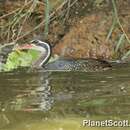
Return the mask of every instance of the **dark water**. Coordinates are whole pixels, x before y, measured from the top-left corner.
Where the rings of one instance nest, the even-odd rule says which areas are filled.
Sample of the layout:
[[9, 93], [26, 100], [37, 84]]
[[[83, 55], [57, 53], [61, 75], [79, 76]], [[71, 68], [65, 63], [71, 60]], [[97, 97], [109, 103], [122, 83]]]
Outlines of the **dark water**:
[[93, 129], [95, 130], [102, 129], [104, 130], [111, 129], [119, 130], [122, 129], [126, 130], [130, 128], [126, 127], [122, 128], [118, 127], [111, 128], [105, 127], [100, 128], [96, 127], [95, 128], [89, 127], [83, 127], [82, 123], [84, 119], [99, 120], [130, 120], [130, 65], [116, 65], [112, 70], [108, 70], [104, 72], [69, 72], [52, 72], [48, 71], [38, 70], [34, 72], [30, 72], [25, 70], [21, 71], [6, 73], [1, 73], [0, 76], [0, 129], [3, 130], [81, 130], [86, 130]]

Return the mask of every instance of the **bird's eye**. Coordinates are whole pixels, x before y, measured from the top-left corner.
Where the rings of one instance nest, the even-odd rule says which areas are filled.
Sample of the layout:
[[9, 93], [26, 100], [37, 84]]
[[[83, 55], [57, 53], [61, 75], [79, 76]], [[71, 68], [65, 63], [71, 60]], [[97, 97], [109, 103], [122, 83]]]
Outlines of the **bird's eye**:
[[22, 49], [23, 52], [28, 52], [28, 50], [26, 49]]
[[32, 40], [31, 43], [39, 43], [38, 40]]

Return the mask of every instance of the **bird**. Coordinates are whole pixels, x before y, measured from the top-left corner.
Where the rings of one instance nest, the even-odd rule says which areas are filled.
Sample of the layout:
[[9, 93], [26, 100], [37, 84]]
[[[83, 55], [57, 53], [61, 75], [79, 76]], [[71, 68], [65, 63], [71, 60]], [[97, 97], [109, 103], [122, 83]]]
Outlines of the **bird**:
[[67, 58], [58, 56], [56, 59], [54, 57], [52, 61], [52, 48], [49, 43], [44, 42], [40, 40], [35, 39], [35, 40], [30, 41], [30, 43], [21, 45], [16, 45], [12, 50], [16, 51], [17, 50], [21, 51], [26, 50], [24, 51], [31, 49], [35, 50], [40, 52], [38, 57], [30, 64], [31, 68], [43, 68], [45, 70], [53, 70], [58, 71], [56, 70], [69, 71], [79, 71], [92, 72], [106, 70], [110, 68], [111, 68], [111, 64], [108, 62], [104, 60], [88, 58], [87, 59], [79, 58], [81, 59], [71, 58]]
[[61, 57], [59, 56], [53, 59], [55, 60], [51, 61], [51, 59], [50, 61], [52, 53], [50, 44], [49, 44], [45, 42], [43, 42], [39, 40], [32, 40], [34, 41], [30, 41], [35, 44], [35, 49], [38, 49], [40, 47], [44, 48], [44, 50], [40, 57], [33, 65], [33, 66], [37, 66], [41, 67], [46, 70], [55, 70], [72, 71], [79, 71], [92, 72], [106, 70], [111, 68], [111, 64], [104, 60], [88, 58], [86, 59], [81, 58], [76, 59]]

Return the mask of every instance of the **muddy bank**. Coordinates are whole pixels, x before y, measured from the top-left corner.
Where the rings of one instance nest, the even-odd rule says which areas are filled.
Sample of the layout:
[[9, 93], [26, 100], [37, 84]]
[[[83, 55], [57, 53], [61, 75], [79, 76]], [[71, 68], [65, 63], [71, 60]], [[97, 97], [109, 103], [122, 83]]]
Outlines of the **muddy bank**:
[[[54, 33], [58, 32], [57, 35], [53, 34], [53, 38], [49, 39], [50, 42], [56, 44], [56, 45], [53, 50], [53, 53], [59, 54], [59, 55], [67, 57], [80, 58], [90, 58], [111, 59], [120, 59], [123, 55], [123, 54], [129, 50], [129, 45], [127, 40], [124, 40], [122, 45], [119, 47], [117, 51], [115, 51], [116, 48], [121, 36], [123, 32], [124, 31], [128, 37], [130, 37], [129, 26], [130, 13], [129, 12], [129, 1], [121, 1], [117, 2], [117, 4], [118, 16], [121, 22], [122, 30], [120, 26], [118, 25], [113, 26], [114, 19], [113, 12], [113, 8], [111, 2], [106, 3], [108, 4], [102, 3], [103, 4], [97, 6], [93, 6], [85, 4], [85, 1], [82, 1], [82, 3], [78, 4], [78, 6], [75, 5], [72, 9], [72, 13], [73, 12], [67, 22], [63, 25], [59, 24], [61, 22], [57, 22], [58, 26], [59, 27], [55, 26]], [[61, 40], [57, 40], [59, 36], [60, 36]], [[56, 20], [55, 22], [54, 26], [55, 24], [56, 26]], [[50, 34], [52, 37], [51, 33]]]
[[[130, 15], [130, 11], [129, 7], [130, 3], [129, 0], [122, 0], [116, 1], [117, 10], [119, 19], [120, 19], [122, 28], [118, 25], [115, 25], [113, 28], [114, 10], [111, 1], [103, 0], [99, 1], [97, 0], [93, 1], [89, 0], [73, 0], [68, 3], [64, 4], [60, 2], [56, 2], [49, 0], [51, 8], [50, 14], [54, 14], [49, 23], [49, 29], [48, 27], [49, 32], [47, 37], [44, 36], [44, 24], [40, 24], [45, 20], [45, 3], [39, 2], [34, 9], [29, 10], [32, 4], [29, 0], [27, 2], [19, 0], [11, 1], [13, 0], [8, 0], [0, 3], [1, 10], [0, 8], [0, 29], [1, 33], [0, 34], [0, 38], [1, 44], [11, 42], [15, 40], [20, 43], [25, 43], [33, 39], [39, 39], [50, 43], [53, 47], [53, 54], [57, 54], [61, 56], [67, 57], [80, 58], [89, 58], [112, 59], [118, 59], [122, 57], [125, 53], [129, 51], [129, 46], [128, 41], [125, 36], [123, 42], [117, 49], [117, 45], [119, 42], [120, 38], [124, 33], [129, 39], [130, 35], [129, 27]], [[22, 13], [25, 14], [29, 11], [31, 11], [27, 18], [22, 16], [22, 15], [16, 10], [20, 8]], [[15, 23], [9, 26], [8, 23], [13, 19]], [[18, 19], [20, 22], [16, 22], [14, 19]], [[6, 15], [10, 13], [11, 11], [11, 15]], [[17, 11], [14, 14], [13, 11]], [[3, 17], [5, 15], [8, 16]], [[28, 35], [23, 35], [26, 34]]]
[[71, 28], [70, 30], [63, 38], [55, 47], [54, 49], [54, 53], [57, 53], [63, 56], [69, 56], [79, 58], [90, 58], [88, 57], [95, 58], [101, 58], [108, 59], [112, 57], [112, 41], [110, 40], [106, 41], [106, 37], [109, 29], [111, 25], [111, 22], [108, 22], [108, 20], [111, 21], [112, 19], [112, 17], [107, 17], [105, 13], [101, 12], [96, 13], [86, 16], [78, 21], [76, 25]]

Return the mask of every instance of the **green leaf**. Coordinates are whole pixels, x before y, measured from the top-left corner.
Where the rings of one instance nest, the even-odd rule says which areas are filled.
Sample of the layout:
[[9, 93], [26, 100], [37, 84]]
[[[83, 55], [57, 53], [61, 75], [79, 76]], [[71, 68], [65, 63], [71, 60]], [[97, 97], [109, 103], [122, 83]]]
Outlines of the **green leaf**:
[[3, 68], [4, 71], [10, 71], [14, 69], [17, 69], [19, 67], [27, 67], [31, 66], [33, 62], [37, 60], [40, 54], [40, 52], [36, 50], [32, 49], [24, 51], [22, 50], [20, 51], [16, 50], [10, 53], [8, 56], [6, 63]]

